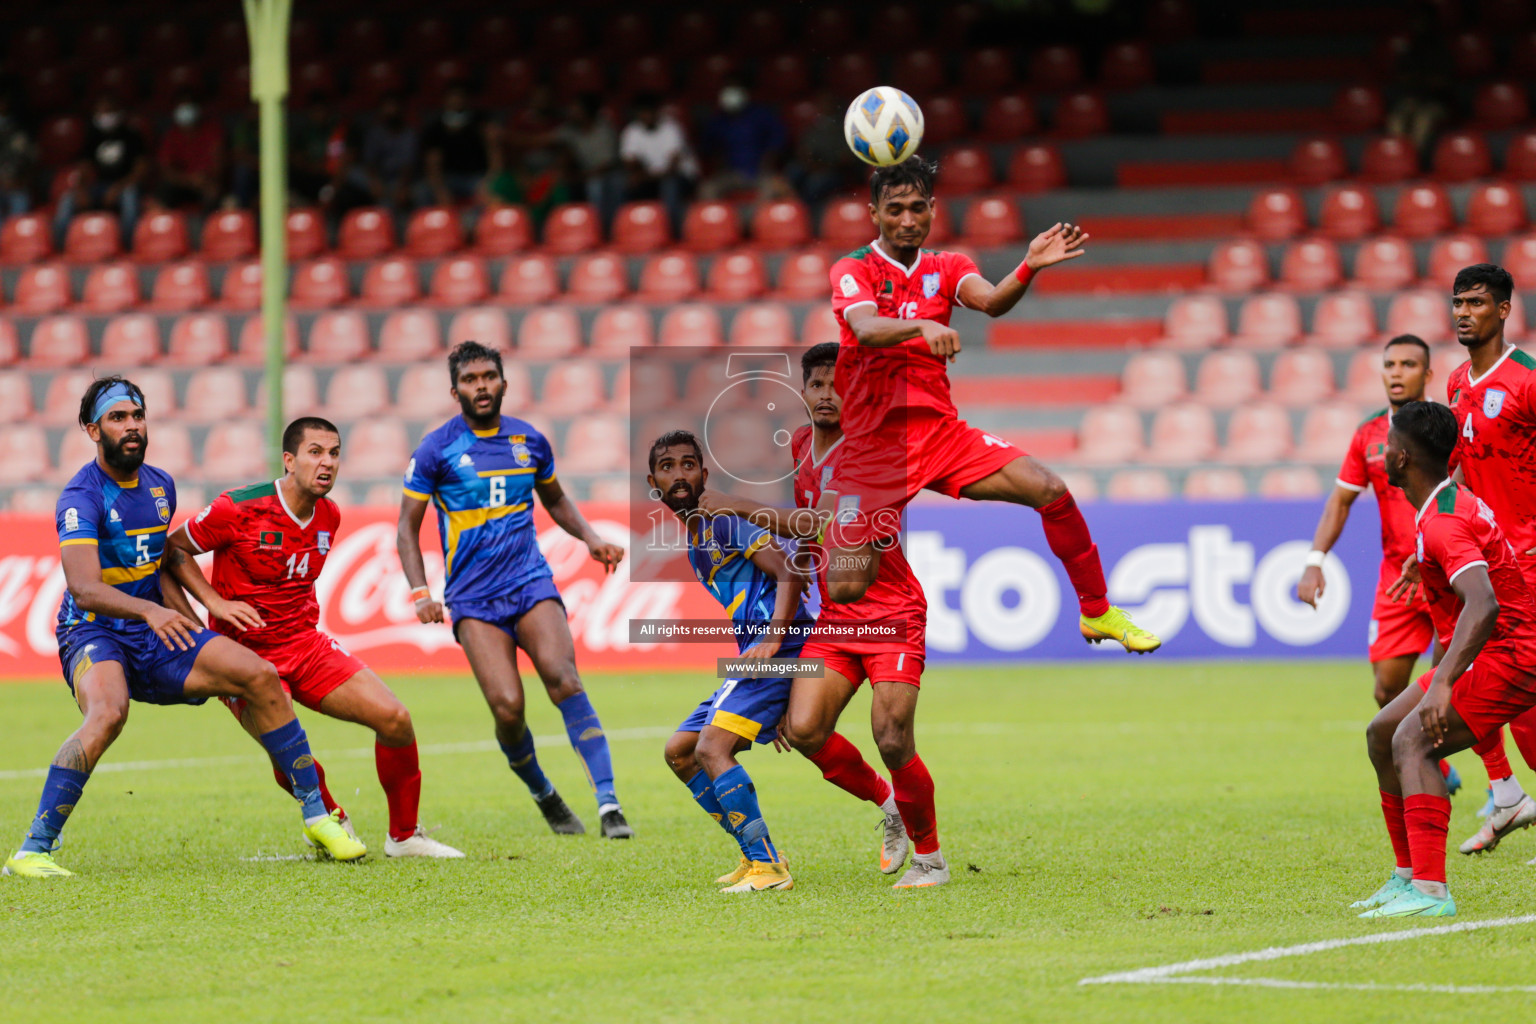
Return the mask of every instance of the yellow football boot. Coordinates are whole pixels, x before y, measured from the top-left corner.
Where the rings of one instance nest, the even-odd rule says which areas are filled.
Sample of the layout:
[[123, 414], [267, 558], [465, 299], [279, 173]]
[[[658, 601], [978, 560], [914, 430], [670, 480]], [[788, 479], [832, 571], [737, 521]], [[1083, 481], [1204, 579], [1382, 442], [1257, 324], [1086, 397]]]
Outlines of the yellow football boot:
[[724, 886], [735, 885], [748, 875], [752, 866], [752, 861], [742, 854], [739, 865], [730, 872], [721, 876], [715, 880], [716, 884]]
[[1088, 643], [1098, 644], [1105, 639], [1120, 643], [1129, 652], [1144, 654], [1157, 650], [1163, 642], [1154, 634], [1136, 626], [1122, 609], [1112, 606], [1103, 615], [1093, 618], [1082, 616], [1080, 620], [1080, 633]]
[[337, 861], [346, 862], [359, 860], [367, 855], [367, 846], [350, 834], [342, 824], [339, 809], [311, 824], [305, 824], [304, 836], [325, 855]]
[[73, 877], [74, 873], [58, 865], [50, 853], [31, 851], [19, 851], [6, 860], [0, 874], [31, 878]]
[[776, 862], [752, 862], [748, 871], [740, 881], [721, 890], [724, 893], [736, 893], [759, 892], [770, 890], [791, 890], [794, 884], [783, 856]]

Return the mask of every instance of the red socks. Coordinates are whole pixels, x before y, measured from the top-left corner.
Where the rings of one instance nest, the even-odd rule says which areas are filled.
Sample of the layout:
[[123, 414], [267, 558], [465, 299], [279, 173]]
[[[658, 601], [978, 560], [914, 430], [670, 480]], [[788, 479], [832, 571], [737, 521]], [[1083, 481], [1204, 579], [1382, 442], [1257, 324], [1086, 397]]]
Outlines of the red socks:
[[[327, 813], [341, 809], [332, 796], [328, 789], [325, 772], [320, 762], [315, 760], [314, 765], [318, 778], [320, 793]], [[273, 769], [274, 778], [281, 789], [286, 793], [293, 795], [292, 783], [285, 773], [274, 764]]]
[[1090, 618], [1102, 615], [1108, 611], [1107, 588], [1098, 552], [1087, 525], [1069, 492], [1060, 498], [1038, 509], [1049, 547], [1065, 568], [1079, 599], [1081, 613]]
[[1523, 714], [1509, 723], [1510, 729], [1517, 747], [1526, 763], [1532, 770], [1536, 772], [1536, 708]]
[[1407, 829], [1407, 840], [1411, 855], [1414, 881], [1446, 882], [1446, 843], [1452, 804], [1448, 799], [1427, 794], [1414, 794], [1403, 800], [1403, 813]]
[[928, 854], [939, 850], [933, 780], [920, 756], [915, 755], [908, 763], [892, 772], [895, 797], [916, 853]]
[[1398, 868], [1411, 868], [1412, 864], [1406, 823], [1404, 815], [1404, 800], [1402, 796], [1380, 791], [1381, 805], [1383, 814]]
[[1473, 750], [1481, 757], [1490, 780], [1507, 778], [1513, 774], [1512, 768], [1506, 756], [1501, 728], [1490, 733], [1481, 741], [1474, 745]]
[[377, 742], [375, 748], [377, 774], [388, 804], [390, 837], [400, 842], [413, 835], [418, 825], [421, 777], [417, 744], [413, 741], [406, 747], [389, 747]]
[[891, 787], [865, 760], [857, 747], [839, 733], [834, 732], [819, 751], [808, 759], [822, 771], [825, 779], [859, 799], [880, 805], [891, 795]]

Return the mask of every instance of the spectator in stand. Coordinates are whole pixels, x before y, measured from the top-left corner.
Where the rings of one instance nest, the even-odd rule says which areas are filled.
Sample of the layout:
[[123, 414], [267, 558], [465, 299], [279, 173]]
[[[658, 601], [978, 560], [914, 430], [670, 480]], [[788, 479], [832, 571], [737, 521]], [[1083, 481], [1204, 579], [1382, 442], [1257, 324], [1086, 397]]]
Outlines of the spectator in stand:
[[401, 96], [393, 95], [384, 98], [380, 105], [377, 118], [370, 124], [363, 137], [361, 156], [361, 170], [366, 186], [376, 202], [398, 211], [409, 203], [419, 156], [419, 138], [416, 129], [406, 121]]
[[177, 97], [172, 116], [172, 124], [161, 138], [156, 157], [159, 179], [158, 200], [165, 207], [197, 206], [204, 214], [216, 207], [223, 193], [226, 137], [223, 128], [215, 119], [205, 117], [201, 107], [190, 94], [183, 93]]
[[118, 214], [125, 246], [131, 238], [141, 207], [141, 188], [149, 167], [144, 136], [131, 125], [116, 97], [104, 94], [97, 101], [84, 138], [84, 159], [80, 162], [78, 182], [60, 196], [55, 222], [56, 244], [62, 248], [68, 225], [77, 212], [89, 209], [107, 210]]
[[795, 158], [787, 171], [796, 190], [807, 204], [816, 206], [849, 185], [855, 160], [844, 138], [842, 121], [843, 111], [833, 94], [824, 91], [818, 98], [820, 111], [816, 119], [807, 126], [796, 143]]
[[231, 118], [229, 135], [230, 177], [230, 204], [242, 208], [254, 208], [258, 202], [259, 184], [259, 151], [258, 122], [249, 109]]
[[423, 205], [451, 205], [472, 200], [482, 193], [489, 180], [501, 171], [501, 142], [499, 129], [482, 114], [471, 109], [468, 91], [462, 84], [454, 84], [446, 93], [443, 111], [423, 130], [421, 141], [424, 180], [418, 190]]
[[559, 146], [536, 164], [500, 161], [498, 168], [487, 177], [480, 201], [487, 204], [512, 204], [526, 207], [536, 229], [540, 228], [551, 210], [558, 205], [579, 200], [581, 193], [581, 179], [571, 152]]
[[597, 207], [603, 223], [607, 223], [617, 205], [618, 181], [615, 175], [618, 155], [617, 135], [607, 117], [602, 114], [599, 97], [587, 93], [571, 104], [565, 120], [554, 132], [554, 142], [565, 147], [573, 158], [575, 171], [581, 182], [585, 200]]
[[330, 179], [327, 167], [328, 144], [335, 127], [328, 96], [317, 93], [312, 95], [303, 110], [295, 112], [288, 120], [288, 184], [294, 205], [311, 206], [320, 204]]
[[636, 99], [633, 120], [623, 128], [619, 141], [619, 153], [626, 175], [623, 198], [627, 200], [658, 199], [665, 205], [675, 230], [680, 228], [684, 205], [698, 174], [698, 168], [690, 150], [682, 126], [673, 118], [662, 118], [659, 98], [646, 93]]
[[717, 199], [736, 191], [755, 189], [760, 198], [779, 198], [793, 193], [780, 171], [786, 151], [788, 136], [784, 123], [771, 107], [753, 101], [744, 83], [732, 78], [719, 90], [717, 110], [706, 125], [703, 135], [702, 153], [714, 168], [714, 173], [704, 183], [701, 194], [707, 199]]
[[34, 141], [18, 117], [9, 91], [0, 89], [0, 222], [14, 216], [26, 213], [30, 208], [36, 154]]

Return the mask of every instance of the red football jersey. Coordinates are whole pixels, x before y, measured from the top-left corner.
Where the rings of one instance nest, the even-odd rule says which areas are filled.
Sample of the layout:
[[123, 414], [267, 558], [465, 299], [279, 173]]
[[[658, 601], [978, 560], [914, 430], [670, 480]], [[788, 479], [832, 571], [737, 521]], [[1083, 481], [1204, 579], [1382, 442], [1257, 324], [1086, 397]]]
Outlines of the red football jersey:
[[929, 320], [948, 325], [962, 280], [979, 272], [973, 260], [963, 254], [922, 249], [912, 267], [903, 266], [883, 251], [877, 241], [838, 260], [831, 268], [832, 308], [839, 322], [841, 350], [836, 369], [835, 388], [843, 400], [842, 427], [846, 435], [859, 438], [912, 412], [930, 409], [953, 415], [957, 412], [951, 397], [945, 359], [933, 355], [921, 337], [882, 349], [859, 345], [844, 319], [851, 308], [873, 305], [877, 315], [904, 320]]
[[1415, 511], [1400, 488], [1390, 485], [1386, 477], [1384, 451], [1391, 420], [1390, 409], [1382, 409], [1368, 417], [1356, 430], [1336, 481], [1339, 486], [1358, 492], [1371, 488], [1377, 500], [1384, 560], [1398, 568], [1415, 549]]
[[[926, 597], [898, 542], [882, 552], [876, 578], [860, 600], [845, 604], [834, 603], [828, 598], [825, 572], [818, 574], [821, 608], [817, 623], [850, 622], [875, 623], [897, 618], [905, 619], [907, 642], [921, 644], [926, 630]], [[845, 449], [843, 437], [818, 459], [812, 450], [812, 427], [801, 426], [792, 439], [792, 451], [797, 470], [794, 480], [796, 506], [803, 508], [816, 508], [823, 491], [833, 477], [838, 460]], [[821, 546], [812, 541], [801, 541], [819, 557], [822, 553]]]
[[266, 624], [264, 629], [242, 632], [236, 627], [215, 618], [210, 626], [250, 647], [278, 644], [317, 626], [319, 610], [313, 583], [321, 573], [339, 525], [339, 509], [331, 499], [321, 498], [308, 522], [301, 522], [289, 511], [276, 484], [266, 482], [224, 492], [186, 524], [189, 536], [200, 552], [215, 552], [211, 583], [220, 596], [253, 605]]
[[1476, 565], [1486, 566], [1499, 606], [1498, 619], [1483, 650], [1500, 652], [1522, 665], [1536, 663], [1536, 604], [1510, 546], [1498, 524], [1493, 510], [1479, 497], [1448, 479], [1432, 493], [1417, 517], [1417, 551], [1422, 583], [1441, 644], [1449, 645], [1463, 606], [1450, 584], [1463, 571]]
[[1530, 571], [1536, 557], [1525, 554], [1536, 546], [1536, 359], [1511, 346], [1485, 375], [1473, 380], [1469, 361], [1454, 369], [1447, 384], [1450, 405], [1460, 426], [1460, 438], [1450, 461], [1453, 469], [1459, 465], [1468, 488], [1490, 506], [1523, 565]]

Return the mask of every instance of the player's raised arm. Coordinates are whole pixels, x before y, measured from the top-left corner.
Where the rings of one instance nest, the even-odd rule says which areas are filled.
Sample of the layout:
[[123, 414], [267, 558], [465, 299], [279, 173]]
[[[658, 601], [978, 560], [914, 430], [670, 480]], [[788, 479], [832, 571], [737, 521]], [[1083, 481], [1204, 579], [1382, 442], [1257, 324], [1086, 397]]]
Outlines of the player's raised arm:
[[804, 508], [782, 508], [762, 505], [750, 499], [712, 490], [705, 490], [699, 497], [699, 509], [709, 515], [735, 514], [780, 537], [804, 540], [812, 540], [819, 536], [825, 521], [831, 514], [823, 510]]
[[781, 648], [798, 611], [801, 596], [806, 588], [804, 576], [790, 566], [789, 558], [781, 547], [770, 539], [764, 538], [765, 542], [748, 556], [752, 563], [777, 581], [774, 610], [769, 628], [761, 640], [742, 654], [744, 658], [765, 659], [774, 657]]
[[566, 532], [586, 544], [593, 559], [603, 564], [606, 573], [611, 573], [623, 559], [624, 551], [621, 546], [604, 540], [587, 522], [574, 501], [569, 498], [556, 478], [552, 476], [535, 484], [536, 493], [552, 519]]
[[1087, 252], [1082, 246], [1090, 236], [1079, 226], [1066, 223], [1058, 223], [1034, 238], [1021, 265], [996, 285], [992, 285], [978, 274], [968, 274], [959, 283], [956, 296], [962, 305], [993, 317], [1001, 316], [1012, 310], [1027, 290], [1032, 277], [1037, 271], [1083, 256]]
[[1337, 483], [1326, 503], [1315, 532], [1311, 551], [1307, 565], [1298, 584], [1298, 599], [1315, 608], [1326, 587], [1322, 566], [1324, 558], [1338, 540], [1347, 521], [1353, 503], [1361, 492]]

